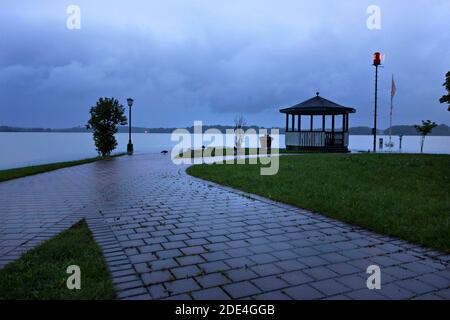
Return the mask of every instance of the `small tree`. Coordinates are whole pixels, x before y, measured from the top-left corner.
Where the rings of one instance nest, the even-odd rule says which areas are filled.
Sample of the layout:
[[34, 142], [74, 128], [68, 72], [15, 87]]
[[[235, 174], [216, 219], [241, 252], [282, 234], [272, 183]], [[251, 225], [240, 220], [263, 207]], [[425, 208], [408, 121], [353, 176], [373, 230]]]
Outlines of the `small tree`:
[[443, 85], [446, 89], [447, 90], [447, 94], [442, 96], [439, 101], [441, 102], [439, 103], [447, 103], [448, 105], [448, 111], [450, 111], [450, 71], [446, 73], [446, 79]]
[[432, 129], [438, 125], [434, 122], [429, 121], [431, 120], [425, 120], [427, 121], [422, 120], [422, 125], [416, 125], [414, 126], [421, 136], [421, 154], [423, 151], [423, 149], [425, 138], [430, 132], [431, 134]]
[[101, 156], [108, 156], [116, 148], [117, 142], [114, 135], [118, 132], [117, 125], [127, 125], [127, 119], [124, 113], [125, 109], [116, 98], [100, 98], [94, 107], [91, 107], [90, 112], [91, 117], [86, 126], [87, 129], [93, 129], [93, 138], [95, 142], [96, 149]]
[[244, 126], [246, 125], [246, 121], [244, 117], [241, 115], [235, 117], [234, 121], [235, 125], [235, 148], [236, 152], [240, 153], [241, 151], [241, 147], [243, 139], [244, 133]]

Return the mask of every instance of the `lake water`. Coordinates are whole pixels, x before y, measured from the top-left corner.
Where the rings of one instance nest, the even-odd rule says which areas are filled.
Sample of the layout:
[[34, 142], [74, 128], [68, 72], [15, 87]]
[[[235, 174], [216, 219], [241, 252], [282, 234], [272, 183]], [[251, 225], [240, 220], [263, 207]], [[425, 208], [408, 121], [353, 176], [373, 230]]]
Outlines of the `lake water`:
[[[8, 133], [0, 132], [0, 169], [4, 169], [39, 164], [63, 161], [75, 160], [97, 156], [91, 133]], [[172, 147], [176, 145], [179, 141], [171, 141], [171, 134], [136, 134], [132, 135], [135, 153], [154, 153], [163, 150], [171, 151]], [[424, 152], [429, 153], [439, 153], [450, 154], [450, 136], [428, 136], [425, 143]], [[356, 135], [350, 136], [349, 147], [352, 151], [366, 151], [372, 148], [372, 136], [364, 136]], [[409, 153], [420, 153], [420, 136], [403, 136], [402, 152]], [[118, 142], [117, 152], [125, 152], [129, 134], [121, 133], [116, 135]], [[234, 139], [231, 134], [227, 143], [217, 141], [212, 145], [221, 146], [226, 145], [232, 147]], [[393, 151], [398, 152], [399, 138], [393, 136], [394, 146]], [[284, 135], [280, 135], [279, 147], [284, 148]], [[389, 141], [387, 136], [380, 136], [385, 142]], [[384, 147], [383, 151], [390, 150]], [[249, 147], [255, 147], [254, 143]], [[209, 144], [206, 140], [205, 145]]]

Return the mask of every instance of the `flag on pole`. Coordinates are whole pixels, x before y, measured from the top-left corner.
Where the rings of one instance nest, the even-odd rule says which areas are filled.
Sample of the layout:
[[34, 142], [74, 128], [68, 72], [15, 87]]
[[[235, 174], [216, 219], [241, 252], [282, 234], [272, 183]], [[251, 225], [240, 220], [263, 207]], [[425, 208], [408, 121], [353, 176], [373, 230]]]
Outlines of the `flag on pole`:
[[396, 92], [396, 86], [395, 84], [393, 75], [392, 76], [391, 94], [391, 97], [394, 97]]

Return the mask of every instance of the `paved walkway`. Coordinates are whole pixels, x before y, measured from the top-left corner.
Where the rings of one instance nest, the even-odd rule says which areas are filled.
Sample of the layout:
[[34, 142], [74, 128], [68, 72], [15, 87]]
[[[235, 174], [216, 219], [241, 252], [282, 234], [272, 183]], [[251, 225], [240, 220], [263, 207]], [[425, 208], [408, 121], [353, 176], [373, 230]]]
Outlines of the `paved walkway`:
[[[6, 182], [0, 184], [0, 267], [17, 258], [25, 251], [65, 229], [80, 219], [85, 218], [103, 250], [120, 298], [135, 299], [391, 299], [450, 299], [450, 255], [426, 249], [395, 239], [378, 235], [320, 215], [219, 186], [190, 177], [184, 172], [185, 168], [173, 165], [169, 157], [157, 154], [126, 157], [74, 167]], [[366, 268], [370, 265], [378, 265], [381, 269], [381, 290], [368, 290]]]

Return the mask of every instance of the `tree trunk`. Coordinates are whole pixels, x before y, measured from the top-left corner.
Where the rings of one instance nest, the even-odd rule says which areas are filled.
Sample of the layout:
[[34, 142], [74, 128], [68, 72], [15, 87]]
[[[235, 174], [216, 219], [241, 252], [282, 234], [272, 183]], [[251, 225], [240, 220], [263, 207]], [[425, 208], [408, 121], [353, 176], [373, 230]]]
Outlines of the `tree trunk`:
[[421, 153], [423, 153], [423, 148], [425, 139], [425, 135], [423, 135], [421, 139]]

